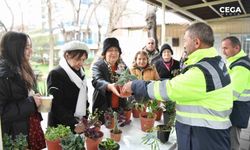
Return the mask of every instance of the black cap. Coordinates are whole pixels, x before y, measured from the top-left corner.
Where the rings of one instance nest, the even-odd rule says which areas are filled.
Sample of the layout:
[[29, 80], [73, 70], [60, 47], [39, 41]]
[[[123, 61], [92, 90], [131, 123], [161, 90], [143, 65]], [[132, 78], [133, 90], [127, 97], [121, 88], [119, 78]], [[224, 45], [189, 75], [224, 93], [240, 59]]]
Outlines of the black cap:
[[120, 45], [119, 47], [119, 42], [116, 38], [112, 37], [110, 38], [106, 38], [103, 43], [103, 50], [102, 55], [105, 55], [106, 51], [111, 47], [115, 47], [118, 48], [120, 55], [122, 53], [121, 50]]
[[173, 51], [170, 45], [169, 44], [165, 44], [163, 45], [162, 46], [160, 52], [161, 57], [162, 56], [163, 50], [167, 49], [170, 50], [170, 51], [173, 56]]

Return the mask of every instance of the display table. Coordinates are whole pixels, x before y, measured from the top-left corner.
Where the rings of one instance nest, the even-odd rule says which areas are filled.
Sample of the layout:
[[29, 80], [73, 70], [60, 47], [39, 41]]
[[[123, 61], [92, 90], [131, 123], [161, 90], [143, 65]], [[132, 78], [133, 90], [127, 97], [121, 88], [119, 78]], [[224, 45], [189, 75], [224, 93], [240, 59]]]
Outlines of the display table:
[[[119, 127], [122, 131], [123, 132], [122, 135], [120, 143], [119, 141], [120, 146], [120, 150], [150, 150], [150, 146], [142, 143], [142, 137], [146, 135], [147, 133], [142, 131], [141, 128], [140, 118], [135, 118], [131, 117], [132, 122], [130, 124], [123, 127]], [[173, 149], [176, 147], [176, 135], [175, 131], [170, 133], [169, 141], [167, 143], [163, 144], [159, 141], [159, 144], [160, 150], [164, 150]], [[102, 126], [101, 129], [102, 132], [104, 132], [104, 139], [108, 137], [109, 139], [110, 135], [110, 129], [108, 129], [104, 126]], [[155, 126], [159, 124], [163, 124], [163, 123], [162, 119], [161, 121], [155, 121], [154, 127]], [[156, 135], [156, 132], [155, 133]]]

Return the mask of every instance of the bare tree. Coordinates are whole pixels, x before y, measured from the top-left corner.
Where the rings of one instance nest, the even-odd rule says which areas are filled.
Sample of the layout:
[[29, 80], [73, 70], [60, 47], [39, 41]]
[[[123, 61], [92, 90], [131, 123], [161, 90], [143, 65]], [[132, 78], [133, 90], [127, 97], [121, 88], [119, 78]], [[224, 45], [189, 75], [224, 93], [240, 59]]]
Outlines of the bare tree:
[[122, 16], [124, 11], [126, 10], [127, 4], [129, 0], [110, 0], [109, 3], [110, 1], [109, 8], [110, 12], [109, 13], [109, 18], [108, 27], [106, 35], [107, 37], [113, 35], [111, 34], [115, 31], [116, 27], [115, 29], [117, 23]]
[[147, 25], [148, 33], [148, 37], [153, 37], [155, 40], [155, 44], [158, 45], [158, 42], [156, 30], [157, 29], [156, 22], [156, 13], [157, 9], [156, 7], [149, 4], [148, 3], [146, 16], [145, 18]]
[[47, 0], [48, 14], [49, 31], [49, 48], [50, 46], [49, 53], [49, 70], [52, 70], [53, 68], [53, 59], [54, 61], [53, 57], [54, 58], [53, 54], [54, 48], [54, 40], [53, 36], [52, 21], [52, 9], [51, 0]]
[[11, 8], [7, 2], [7, 0], [4, 0], [5, 3], [11, 14], [11, 25], [9, 30], [12, 31], [13, 30], [14, 22], [14, 16], [13, 12]]

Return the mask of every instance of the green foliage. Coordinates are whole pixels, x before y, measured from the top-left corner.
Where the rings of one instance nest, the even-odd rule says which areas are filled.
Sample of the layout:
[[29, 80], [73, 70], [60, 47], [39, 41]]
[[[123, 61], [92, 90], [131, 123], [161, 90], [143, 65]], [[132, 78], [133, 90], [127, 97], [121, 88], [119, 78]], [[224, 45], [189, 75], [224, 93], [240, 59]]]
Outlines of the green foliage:
[[49, 94], [49, 92], [47, 90], [47, 82], [45, 81], [41, 82], [40, 82], [37, 87], [37, 91], [43, 96], [48, 96]]
[[49, 140], [50, 141], [51, 141], [61, 138], [65, 137], [71, 134], [72, 134], [70, 127], [68, 126], [60, 125], [60, 124], [56, 127], [48, 127], [45, 133], [45, 139]]
[[3, 146], [4, 150], [26, 150], [28, 147], [28, 143], [26, 138], [27, 136], [22, 134], [21, 132], [20, 134], [16, 136], [14, 140], [12, 139], [10, 135], [4, 134], [3, 139]]
[[160, 150], [159, 145], [159, 140], [155, 134], [153, 133], [155, 132], [150, 132], [148, 133], [144, 136], [142, 138], [142, 143], [146, 145], [150, 145], [151, 146], [151, 150]]
[[153, 112], [156, 111], [162, 110], [162, 107], [158, 105], [158, 101], [156, 100], [151, 100], [150, 102], [149, 100], [148, 106]]
[[129, 69], [127, 68], [126, 70], [122, 71], [119, 77], [117, 83], [116, 81], [116, 85], [120, 85], [121, 86], [130, 81], [135, 80], [138, 78], [134, 75], [131, 75]]
[[166, 101], [164, 102], [163, 102], [166, 113], [170, 115], [175, 114], [175, 104], [176, 106], [175, 102], [171, 101]]
[[113, 150], [117, 148], [118, 148], [119, 144], [118, 146], [118, 142], [117, 144], [113, 139], [107, 138], [106, 139], [106, 140], [101, 142], [99, 145], [100, 146], [106, 149], [107, 150]]
[[62, 149], [65, 150], [85, 150], [84, 144], [84, 140], [83, 139], [80, 135], [76, 134], [78, 135], [74, 135], [72, 132], [71, 134], [63, 138], [62, 137], [61, 143]]

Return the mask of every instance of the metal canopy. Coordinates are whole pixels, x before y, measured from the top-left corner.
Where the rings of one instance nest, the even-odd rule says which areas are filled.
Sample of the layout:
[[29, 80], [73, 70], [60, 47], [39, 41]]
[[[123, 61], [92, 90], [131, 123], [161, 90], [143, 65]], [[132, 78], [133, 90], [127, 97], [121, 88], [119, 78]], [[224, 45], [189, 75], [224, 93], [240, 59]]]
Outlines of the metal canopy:
[[158, 6], [162, 9], [162, 5], [166, 5], [166, 11], [168, 11], [176, 13], [182, 16], [190, 21], [200, 21], [204, 22], [219, 21], [238, 18], [250, 18], [250, 0], [144, 0], [148, 3]]

